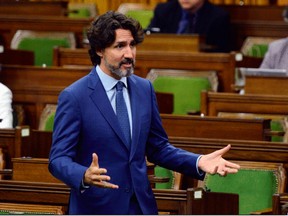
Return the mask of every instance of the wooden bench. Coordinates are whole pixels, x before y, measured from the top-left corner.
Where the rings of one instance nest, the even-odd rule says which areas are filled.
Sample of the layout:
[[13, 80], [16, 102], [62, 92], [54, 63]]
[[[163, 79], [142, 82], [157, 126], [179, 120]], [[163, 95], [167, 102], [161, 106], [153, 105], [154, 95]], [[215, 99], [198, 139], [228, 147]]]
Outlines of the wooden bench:
[[209, 92], [203, 91], [201, 95], [201, 113], [207, 116], [217, 116], [219, 112], [238, 113], [249, 113], [277, 115], [288, 115], [288, 97], [281, 95], [247, 94], [242, 95], [238, 94], [230, 93]]
[[201, 113], [206, 116], [218, 116], [230, 118], [239, 118], [243, 119], [262, 118], [271, 119], [271, 129], [278, 132], [278, 136], [276, 132], [271, 140], [282, 142], [287, 142], [288, 140], [287, 126], [288, 108], [288, 97], [284, 96], [276, 95], [247, 94], [241, 95], [243, 94], [221, 93], [205, 92], [203, 91], [201, 95]]
[[163, 126], [169, 136], [185, 137], [206, 138], [224, 139], [257, 140], [262, 140], [271, 141], [270, 119], [240, 119], [224, 118], [208, 116], [206, 117], [195, 116], [185, 115], [177, 115], [161, 114]]
[[66, 15], [68, 8], [68, 1], [64, 0], [58, 1], [27, 1], [17, 1], [1, 0], [0, 9], [0, 14], [9, 14], [24, 15], [28, 16], [35, 15], [56, 16], [62, 16]]
[[47, 31], [70, 32], [75, 33], [77, 47], [83, 47], [84, 32], [86, 28], [90, 25], [91, 20], [88, 18], [70, 18], [62, 16], [53, 16], [35, 15], [31, 15], [27, 16], [27, 15], [4, 14], [0, 13], [0, 35], [4, 42], [4, 48], [10, 48], [11, 41], [16, 31], [20, 29], [24, 30]]
[[192, 35], [186, 35], [166, 34], [152, 34], [148, 35], [145, 35], [145, 39], [144, 40], [137, 48], [137, 52], [140, 51], [152, 51], [150, 50], [157, 51], [173, 51], [186, 53], [184, 52], [200, 52], [202, 48], [202, 47], [206, 46], [204, 44], [204, 38], [196, 34]]
[[245, 94], [256, 94], [277, 95], [288, 96], [288, 87], [287, 89], [288, 83], [288, 77], [284, 77], [270, 76], [258, 76], [246, 75], [245, 78], [245, 87], [244, 85]]
[[[151, 50], [143, 50], [139, 49], [136, 55], [136, 59], [135, 74], [145, 78], [151, 69], [176, 69], [204, 71], [216, 71], [219, 81], [219, 91], [229, 92], [233, 92], [232, 86], [234, 83], [234, 74], [236, 62], [234, 53], [206, 53], [200, 52], [166, 51], [162, 51], [154, 50], [152, 53]], [[92, 65], [87, 49], [77, 49], [59, 48], [54, 49], [53, 61], [53, 65], [58, 66]]]
[[71, 84], [75, 81], [86, 75], [90, 72], [91, 68], [90, 66], [74, 68], [52, 67], [46, 67], [48, 68], [33, 66], [7, 65], [2, 65], [0, 81], [9, 87], [13, 93], [13, 104], [22, 104], [25, 113], [26, 119], [26, 124], [30, 126], [33, 129], [37, 129], [39, 125], [41, 113], [44, 108], [46, 104], [57, 104], [59, 93], [66, 87]]
[[[206, 192], [201, 189], [173, 190], [169, 190], [153, 189], [154, 194], [156, 199], [159, 211], [171, 214], [234, 214], [238, 214], [238, 195], [234, 194], [216, 193]], [[45, 183], [22, 181], [12, 181], [2, 180], [0, 183], [0, 202], [35, 204], [38, 205], [45, 205], [62, 206], [67, 210], [70, 189], [62, 183]]]

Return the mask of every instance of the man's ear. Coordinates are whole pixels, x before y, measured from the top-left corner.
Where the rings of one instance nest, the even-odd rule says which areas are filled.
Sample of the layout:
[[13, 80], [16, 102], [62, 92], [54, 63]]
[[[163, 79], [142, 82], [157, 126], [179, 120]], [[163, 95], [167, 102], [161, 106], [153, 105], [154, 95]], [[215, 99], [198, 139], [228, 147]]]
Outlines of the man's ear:
[[96, 51], [96, 54], [101, 57], [103, 57], [103, 54], [101, 50], [100, 51]]

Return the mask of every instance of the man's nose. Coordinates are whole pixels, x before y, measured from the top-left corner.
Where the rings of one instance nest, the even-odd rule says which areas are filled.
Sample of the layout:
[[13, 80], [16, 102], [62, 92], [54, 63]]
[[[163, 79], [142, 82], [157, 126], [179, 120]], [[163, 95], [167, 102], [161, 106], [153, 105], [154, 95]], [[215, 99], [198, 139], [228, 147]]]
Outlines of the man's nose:
[[129, 47], [126, 48], [128, 49], [125, 49], [124, 57], [127, 58], [133, 58], [133, 48]]

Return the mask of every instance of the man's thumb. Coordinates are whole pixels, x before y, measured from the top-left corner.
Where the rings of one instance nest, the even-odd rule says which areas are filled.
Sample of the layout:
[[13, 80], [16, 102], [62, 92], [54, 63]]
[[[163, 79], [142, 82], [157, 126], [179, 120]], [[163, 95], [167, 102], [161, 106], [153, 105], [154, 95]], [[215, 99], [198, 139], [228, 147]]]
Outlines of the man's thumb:
[[96, 153], [93, 153], [92, 156], [92, 161], [91, 166], [95, 166], [99, 168], [98, 157]]

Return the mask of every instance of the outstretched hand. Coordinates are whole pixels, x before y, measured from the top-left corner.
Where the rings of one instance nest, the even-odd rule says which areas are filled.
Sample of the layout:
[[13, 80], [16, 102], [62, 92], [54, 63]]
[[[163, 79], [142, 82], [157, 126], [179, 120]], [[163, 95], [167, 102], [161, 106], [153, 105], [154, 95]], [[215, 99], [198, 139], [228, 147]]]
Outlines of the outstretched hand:
[[106, 175], [107, 171], [105, 168], [100, 168], [99, 165], [98, 161], [98, 157], [96, 153], [93, 153], [92, 156], [92, 161], [90, 166], [86, 171], [84, 177], [84, 183], [90, 185], [107, 188], [117, 189], [120, 186], [107, 182], [110, 181], [110, 176]]
[[225, 147], [219, 150], [217, 150], [209, 154], [203, 155], [200, 159], [198, 163], [198, 167], [203, 171], [210, 174], [216, 174], [216, 173], [222, 176], [225, 176], [230, 173], [237, 173], [240, 168], [240, 166], [239, 165], [228, 161], [222, 158], [222, 154], [223, 155], [227, 152], [228, 152], [231, 147], [231, 145], [230, 144]]

